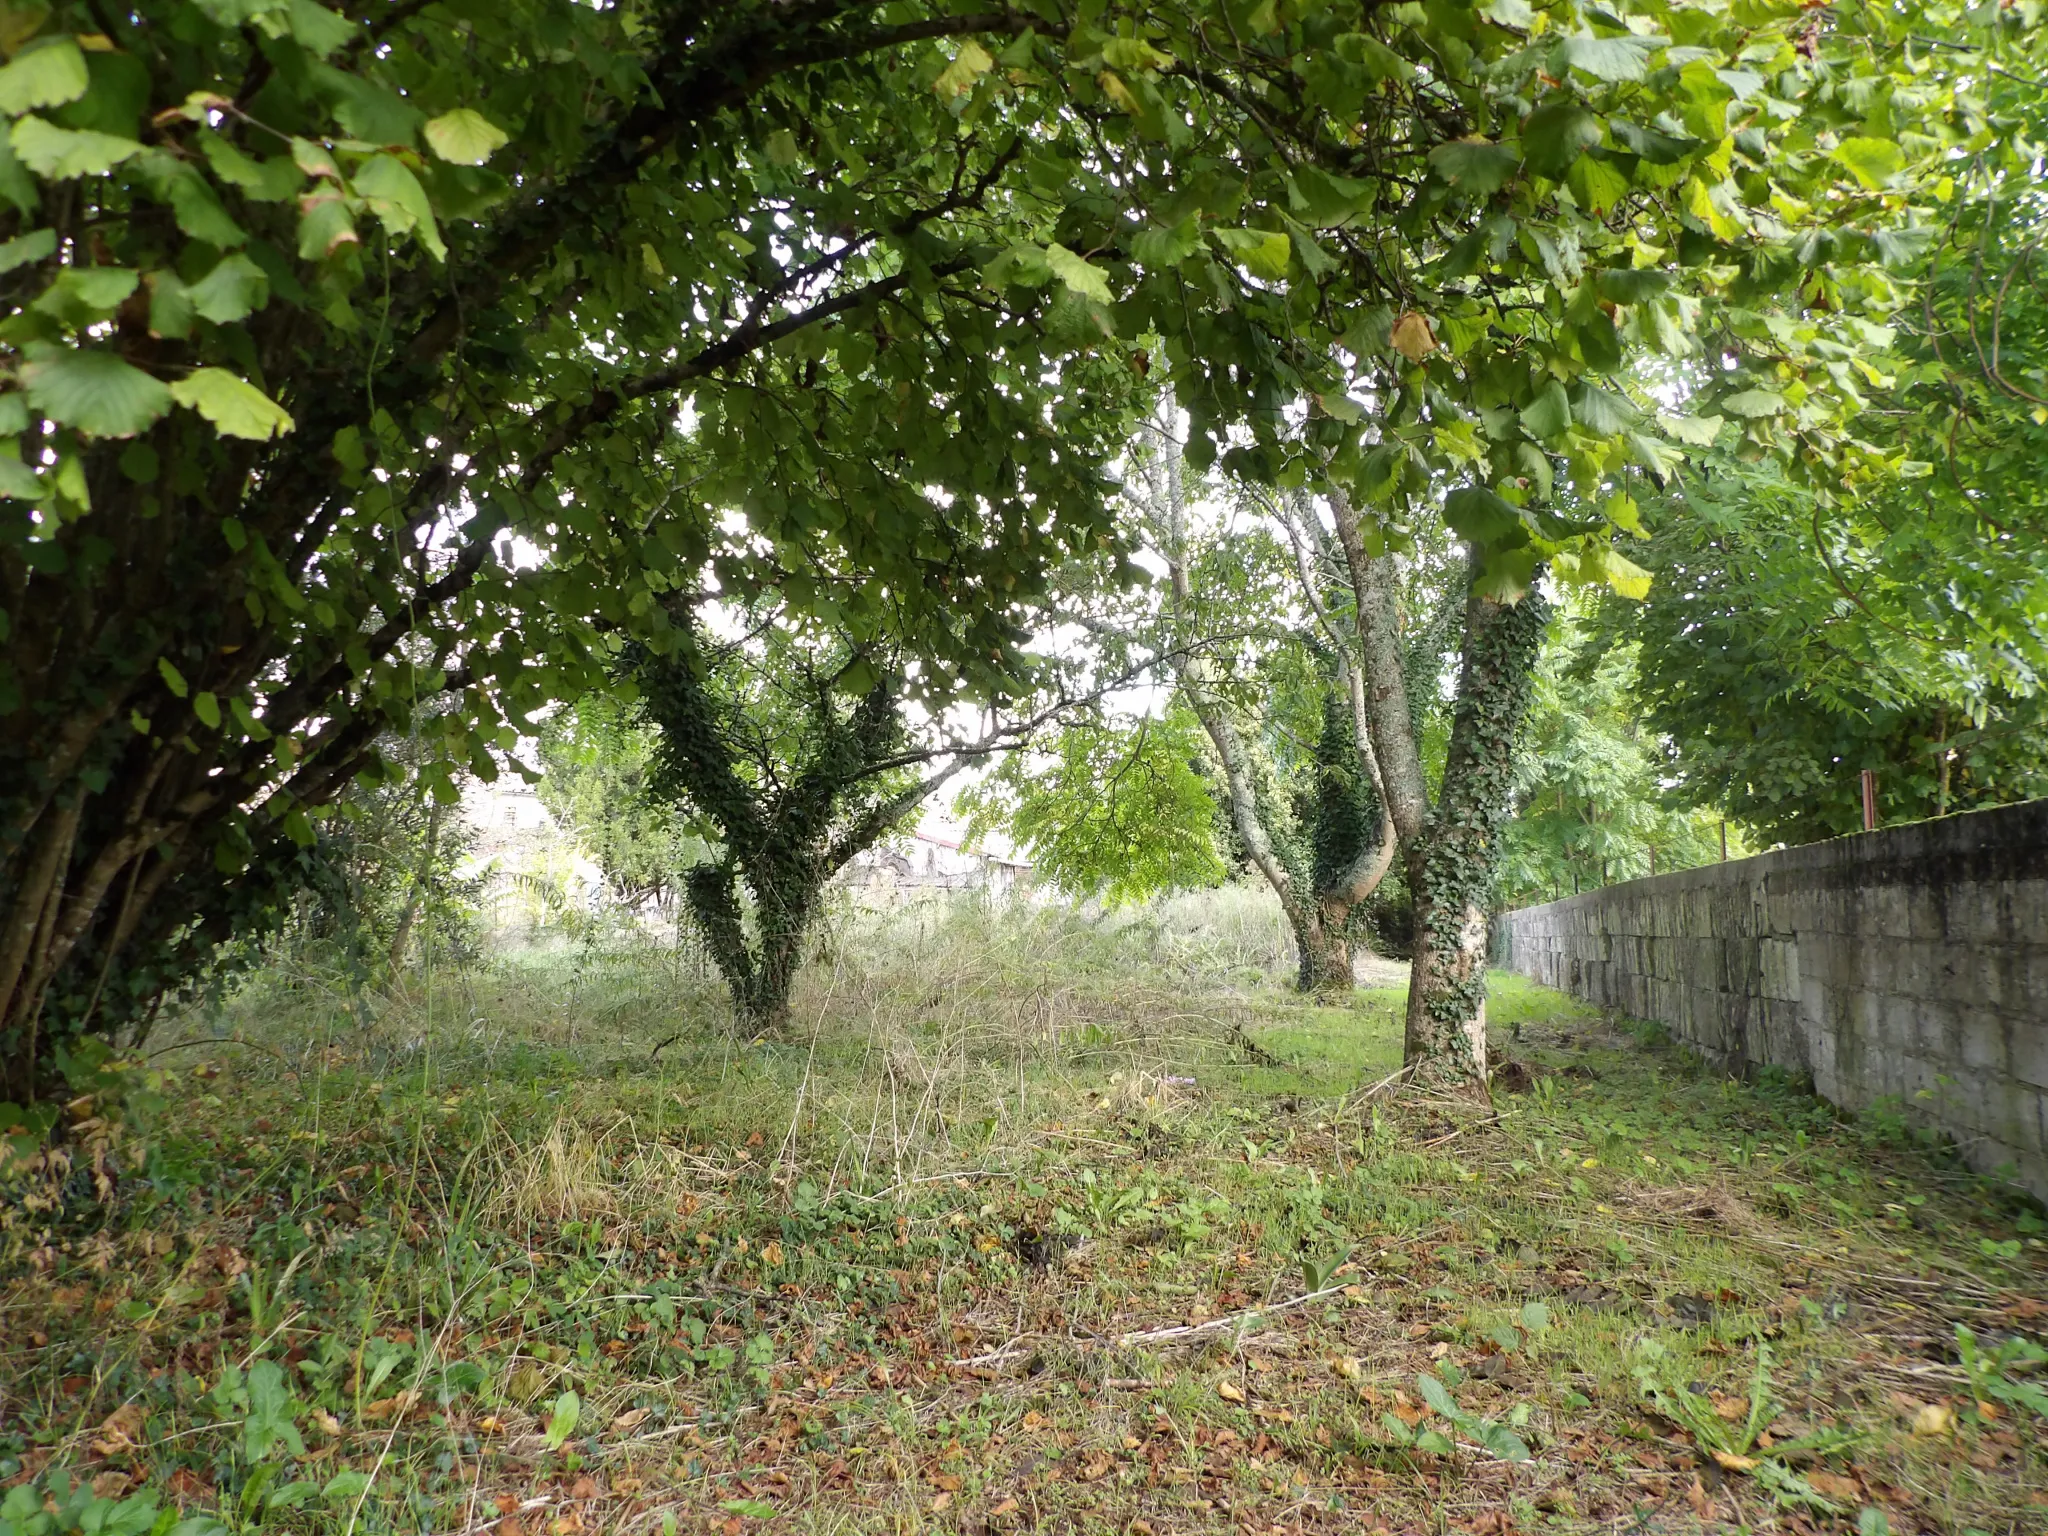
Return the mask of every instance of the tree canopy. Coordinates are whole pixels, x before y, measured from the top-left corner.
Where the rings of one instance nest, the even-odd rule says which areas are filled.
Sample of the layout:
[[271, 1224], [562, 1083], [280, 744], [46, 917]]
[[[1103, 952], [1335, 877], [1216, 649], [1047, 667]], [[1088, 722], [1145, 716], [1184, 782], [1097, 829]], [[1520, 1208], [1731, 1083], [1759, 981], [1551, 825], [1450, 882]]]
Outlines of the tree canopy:
[[[2026, 18], [2004, 10], [1727, 0], [1617, 4], [1207, 0], [1174, 7], [1059, 0], [970, 9], [935, 0], [619, 4], [150, 0], [118, 15], [75, 1], [17, 17], [0, 43], [4, 431], [15, 443], [0, 495], [0, 1029], [9, 1095], [42, 1091], [52, 1039], [110, 1028], [279, 908], [312, 821], [352, 780], [386, 775], [380, 739], [424, 742], [417, 781], [445, 800], [463, 767], [488, 777], [542, 702], [601, 685], [618, 646], [669, 647], [675, 594], [777, 595], [859, 640], [884, 635], [922, 660], [904, 675], [936, 693], [1002, 691], [1021, 664], [1024, 608], [1057, 558], [1117, 551], [1108, 469], [1142, 390], [1168, 384], [1192, 423], [1187, 454], [1259, 484], [1330, 492], [1366, 560], [1409, 549], [1438, 512], [1474, 556], [1474, 615], [1501, 623], [1540, 571], [1640, 594], [1646, 576], [1624, 553], [1649, 485], [1719, 433], [1825, 500], [1919, 462], [1852, 419], [1889, 369], [1890, 329], [1957, 163], [1997, 155], [2010, 93], [1986, 59], [2027, 45]], [[1396, 819], [1414, 842], [1428, 797], [1389, 696], [1373, 728]], [[1683, 407], [1645, 390], [1644, 357], [1683, 374]]]

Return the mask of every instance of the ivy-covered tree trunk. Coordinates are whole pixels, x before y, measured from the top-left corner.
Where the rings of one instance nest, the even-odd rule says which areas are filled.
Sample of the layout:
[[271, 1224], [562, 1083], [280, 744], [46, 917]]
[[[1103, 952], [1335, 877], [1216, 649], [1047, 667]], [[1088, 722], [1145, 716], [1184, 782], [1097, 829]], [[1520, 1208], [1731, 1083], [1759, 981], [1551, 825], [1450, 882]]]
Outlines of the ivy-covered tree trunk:
[[1154, 510], [1168, 567], [1174, 617], [1184, 649], [1177, 668], [1182, 693], [1214, 746], [1222, 773], [1226, 811], [1241, 847], [1278, 897], [1298, 948], [1297, 985], [1305, 992], [1348, 997], [1355, 984], [1348, 923], [1354, 909], [1372, 894], [1390, 866], [1394, 843], [1377, 777], [1357, 676], [1347, 662], [1340, 664], [1340, 689], [1326, 699], [1324, 729], [1317, 749], [1318, 773], [1311, 804], [1305, 808], [1312, 848], [1283, 848], [1273, 834], [1254, 779], [1251, 756], [1220, 693], [1213, 661], [1190, 643], [1194, 598], [1185, 557], [1185, 495], [1182, 463], [1177, 449], [1163, 454]]
[[1416, 909], [1416, 931], [1403, 1058], [1422, 1075], [1440, 1079], [1484, 1082], [1487, 1075], [1485, 972], [1489, 910], [1504, 824], [1511, 806], [1513, 750], [1531, 691], [1533, 669], [1549, 614], [1549, 605], [1533, 587], [1516, 605], [1504, 605], [1474, 591], [1468, 599], [1459, 691], [1440, 794], [1421, 835], [1408, 848], [1407, 867]]
[[[697, 635], [693, 616], [680, 610], [681, 648], [670, 656], [639, 655], [635, 668], [648, 718], [659, 732], [649, 787], [694, 811], [721, 856], [685, 872], [686, 902], [743, 1022], [768, 1033], [786, 1025], [792, 989], [825, 885], [836, 872], [889, 831], [966, 764], [961, 756], [933, 774], [911, 775], [926, 755], [905, 750], [896, 686], [887, 673], [854, 653], [837, 652], [828, 666], [784, 635], [773, 636], [765, 658], [728, 652], [722, 674]], [[877, 678], [848, 708], [841, 686], [853, 664]]]

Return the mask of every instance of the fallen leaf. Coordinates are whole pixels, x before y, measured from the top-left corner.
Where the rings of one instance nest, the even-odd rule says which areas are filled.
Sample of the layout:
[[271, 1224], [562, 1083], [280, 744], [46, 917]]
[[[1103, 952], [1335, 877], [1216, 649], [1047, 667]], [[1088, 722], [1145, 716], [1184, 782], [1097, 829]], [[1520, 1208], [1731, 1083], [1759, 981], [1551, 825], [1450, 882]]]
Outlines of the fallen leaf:
[[[127, 1403], [113, 1411], [101, 1424], [100, 1432], [104, 1440], [93, 1447], [102, 1454], [109, 1454], [132, 1447], [145, 1419], [145, 1410], [137, 1403]], [[111, 1445], [112, 1449], [101, 1449], [102, 1444]]]
[[597, 1497], [598, 1489], [593, 1479], [586, 1474], [577, 1478], [570, 1491], [569, 1497], [574, 1500], [588, 1500]]
[[1014, 1497], [1006, 1497], [988, 1511], [988, 1518], [993, 1519], [1003, 1517], [1017, 1512], [1021, 1506]]
[[958, 1474], [942, 1473], [932, 1474], [931, 1480], [934, 1486], [945, 1492], [958, 1492], [963, 1485], [963, 1479]]
[[929, 1508], [931, 1512], [936, 1513], [942, 1512], [951, 1506], [954, 1495], [950, 1492], [940, 1492], [930, 1501]]
[[516, 1496], [508, 1493], [502, 1493], [494, 1497], [494, 1505], [501, 1517], [513, 1515], [518, 1508], [519, 1502]]
[[1952, 1408], [1943, 1402], [1922, 1405], [1913, 1416], [1912, 1430], [1915, 1435], [1926, 1437], [1947, 1435], [1953, 1433], [1955, 1426], [1955, 1416]]
[[1721, 1419], [1731, 1422], [1740, 1422], [1746, 1419], [1750, 1411], [1750, 1405], [1747, 1399], [1716, 1393], [1710, 1395], [1710, 1400], [1715, 1413]]
[[332, 1438], [339, 1437], [343, 1432], [343, 1426], [336, 1416], [324, 1409], [316, 1408], [311, 1416], [314, 1423], [322, 1433]]
[[1752, 1471], [1758, 1464], [1756, 1459], [1715, 1449], [1712, 1453], [1714, 1461], [1726, 1470], [1745, 1472]]
[[1226, 1379], [1218, 1382], [1216, 1389], [1217, 1395], [1224, 1400], [1233, 1403], [1242, 1403], [1246, 1400], [1243, 1390], [1234, 1382]]
[[1817, 1491], [1826, 1497], [1852, 1503], [1860, 1501], [1863, 1496], [1861, 1484], [1855, 1476], [1845, 1476], [1822, 1470], [1813, 1470], [1805, 1474], [1807, 1482]]
[[615, 1416], [610, 1422], [609, 1428], [615, 1432], [628, 1432], [637, 1427], [650, 1416], [651, 1410], [644, 1407], [623, 1412]]

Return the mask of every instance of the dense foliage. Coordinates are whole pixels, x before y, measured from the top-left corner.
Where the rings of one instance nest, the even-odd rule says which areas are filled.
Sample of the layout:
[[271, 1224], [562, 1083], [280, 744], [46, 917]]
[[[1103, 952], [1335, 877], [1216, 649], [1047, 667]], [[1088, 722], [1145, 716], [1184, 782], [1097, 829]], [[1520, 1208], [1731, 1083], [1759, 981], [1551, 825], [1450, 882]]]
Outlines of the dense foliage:
[[[1023, 608], [1054, 558], [1115, 544], [1103, 475], [1135, 388], [1171, 380], [1199, 467], [1223, 452], [1247, 480], [1324, 488], [1364, 560], [1412, 549], [1437, 506], [1477, 556], [1477, 597], [1505, 610], [1539, 571], [1639, 593], [1644, 576], [1611, 542], [1712, 419], [1825, 494], [1896, 472], [1896, 445], [1843, 424], [1883, 376], [1885, 334], [1921, 246], [1916, 208], [1998, 140], [2000, 100], [2026, 61], [1979, 68], [1980, 53], [2020, 47], [2020, 12], [1758, 0], [1618, 6], [1209, 0], [1176, 7], [1042, 0], [972, 13], [935, 0], [472, 6], [460, 0], [350, 8], [155, 0], [113, 17], [74, 0], [4, 38], [6, 335], [0, 424], [18, 443], [0, 535], [0, 1037], [9, 1094], [44, 1091], [42, 1041], [117, 1027], [230, 934], [276, 920], [318, 816], [437, 697], [417, 781], [446, 800], [459, 767], [488, 775], [542, 701], [603, 682], [602, 653], [628, 636], [665, 655], [672, 594], [780, 594], [860, 642], [887, 635], [913, 689], [1002, 691], [1018, 659]], [[1415, 859], [1433, 823], [1403, 703], [1372, 693], [1387, 802]], [[1677, 416], [1635, 386], [1637, 355], [1719, 358]]]
[[[1515, 819], [1506, 826], [1497, 900], [1507, 908], [1545, 901], [1615, 881], [1693, 866], [1718, 858], [1723, 830], [1710, 812], [1687, 809], [1666, 790], [1669, 742], [1643, 721], [1636, 642], [1616, 643], [1590, 623], [1582, 605], [1566, 606], [1557, 616], [1536, 670], [1532, 703], [1516, 756]], [[1746, 851], [1738, 828], [1732, 853]], [[1664, 602], [1664, 590], [1653, 588], [1651, 604]]]
[[674, 803], [650, 793], [649, 782], [657, 740], [636, 706], [608, 692], [597, 692], [551, 714], [539, 729], [540, 798], [559, 823], [600, 867], [611, 899], [629, 908], [671, 905], [684, 869], [708, 856], [708, 845], [690, 830]]
[[1123, 721], [1108, 716], [1067, 721], [1041, 753], [1007, 755], [987, 777], [964, 792], [957, 803], [969, 814], [970, 839], [1002, 825], [1032, 857], [1036, 880], [1077, 898], [1095, 898], [1111, 908], [1166, 892], [1215, 885], [1228, 873], [1217, 847], [1217, 821], [1200, 724], [1183, 708], [1170, 708], [1162, 714]]

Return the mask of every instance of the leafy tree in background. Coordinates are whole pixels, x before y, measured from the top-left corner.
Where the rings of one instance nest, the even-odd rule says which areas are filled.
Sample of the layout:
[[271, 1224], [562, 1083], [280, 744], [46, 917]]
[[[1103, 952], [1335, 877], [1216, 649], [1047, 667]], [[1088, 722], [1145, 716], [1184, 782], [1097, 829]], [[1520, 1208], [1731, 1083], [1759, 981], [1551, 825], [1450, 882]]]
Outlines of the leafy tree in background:
[[1229, 873], [1217, 848], [1215, 808], [1203, 756], [1208, 744], [1197, 719], [1177, 704], [1160, 715], [1124, 722], [1100, 716], [1068, 720], [1043, 750], [1010, 754], [983, 780], [962, 793], [957, 804], [968, 814], [971, 838], [1001, 824], [1032, 854], [1036, 877], [1068, 893], [1113, 907], [1163, 893], [1219, 885]]
[[1582, 600], [1564, 606], [1554, 620], [1537, 667], [1531, 704], [1515, 762], [1515, 816], [1505, 827], [1499, 887], [1501, 903], [1510, 907], [1549, 900], [1604, 884], [1705, 863], [1720, 856], [1720, 830], [1711, 814], [1676, 803], [1661, 782], [1668, 769], [1664, 742], [1643, 720], [1637, 697], [1637, 644], [1614, 642], [1586, 620], [1587, 604]]
[[1686, 489], [1691, 517], [1671, 520], [1646, 548], [1659, 583], [1640, 610], [1609, 615], [1611, 633], [1639, 650], [1636, 690], [1646, 727], [1672, 743], [1664, 769], [1682, 800], [1744, 823], [1764, 842], [1803, 843], [1862, 830], [1861, 770], [1875, 770], [1882, 817], [1910, 820], [2048, 794], [2048, 696], [2010, 665], [2024, 653], [1986, 636], [2002, 619], [2039, 630], [2048, 617], [2035, 594], [2048, 579], [2040, 548], [1983, 539], [1966, 558], [1929, 548], [1932, 518], [1895, 504], [1897, 537], [1844, 538], [1835, 519], [1822, 523], [1816, 551], [1814, 507], [1795, 489], [1740, 470]]
[[635, 704], [608, 691], [592, 693], [548, 716], [538, 734], [538, 754], [542, 771], [537, 790], [543, 802], [597, 863], [615, 900], [634, 908], [651, 902], [664, 910], [671, 904], [684, 869], [709, 857], [708, 844], [688, 829], [673, 803], [651, 794], [649, 784], [658, 743]]

